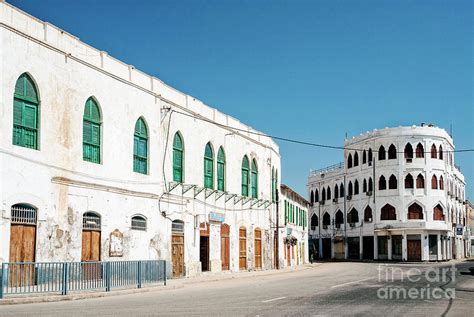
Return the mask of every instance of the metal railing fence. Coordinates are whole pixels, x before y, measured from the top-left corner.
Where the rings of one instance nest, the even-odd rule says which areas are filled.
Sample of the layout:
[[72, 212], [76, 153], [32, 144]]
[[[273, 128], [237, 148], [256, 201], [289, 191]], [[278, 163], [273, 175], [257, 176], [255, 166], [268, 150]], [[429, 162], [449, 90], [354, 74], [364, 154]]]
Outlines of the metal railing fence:
[[109, 291], [114, 288], [135, 286], [140, 289], [142, 285], [162, 282], [166, 286], [166, 260], [145, 260], [143, 261], [121, 261], [99, 262], [28, 262], [2, 263], [0, 273], [0, 299], [8, 295], [16, 295], [36, 293], [58, 293], [65, 295], [72, 291], [101, 290]]

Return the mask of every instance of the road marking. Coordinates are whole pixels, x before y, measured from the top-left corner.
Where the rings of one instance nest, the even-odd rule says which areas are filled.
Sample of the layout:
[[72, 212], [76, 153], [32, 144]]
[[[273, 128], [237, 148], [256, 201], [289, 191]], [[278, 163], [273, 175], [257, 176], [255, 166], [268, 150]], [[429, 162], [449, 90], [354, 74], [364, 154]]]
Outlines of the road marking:
[[284, 299], [287, 297], [277, 297], [279, 298], [275, 298], [271, 299], [262, 301], [262, 303], [265, 303], [274, 301]]
[[364, 281], [374, 279], [371, 277], [369, 278], [363, 279], [355, 281], [353, 281], [345, 283], [332, 286], [331, 287], [331, 288], [335, 288], [344, 286], [357, 283]]

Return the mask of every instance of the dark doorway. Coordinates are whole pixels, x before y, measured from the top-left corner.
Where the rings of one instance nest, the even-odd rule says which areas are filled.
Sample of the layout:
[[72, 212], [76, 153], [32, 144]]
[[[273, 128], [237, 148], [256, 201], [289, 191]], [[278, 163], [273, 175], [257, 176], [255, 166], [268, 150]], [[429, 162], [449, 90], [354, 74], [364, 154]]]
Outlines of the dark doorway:
[[369, 260], [373, 260], [374, 258], [374, 240], [373, 236], [364, 236], [363, 239], [363, 259]]
[[348, 255], [349, 259], [359, 259], [360, 251], [360, 238], [358, 237], [349, 237], [348, 240]]
[[207, 223], [202, 223], [200, 226], [200, 253], [201, 271], [203, 272], [208, 271], [210, 270], [209, 257], [209, 224]]
[[321, 258], [326, 259], [331, 259], [331, 238], [323, 238], [322, 241], [323, 257]]
[[407, 238], [407, 257], [408, 261], [421, 261], [421, 236], [417, 235], [408, 235]]

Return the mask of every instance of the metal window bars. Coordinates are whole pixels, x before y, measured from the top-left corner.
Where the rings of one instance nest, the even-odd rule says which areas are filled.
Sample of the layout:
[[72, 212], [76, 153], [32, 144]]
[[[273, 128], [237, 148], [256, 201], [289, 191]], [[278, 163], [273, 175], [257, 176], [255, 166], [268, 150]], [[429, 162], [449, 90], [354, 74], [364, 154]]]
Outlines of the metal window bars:
[[140, 216], [133, 216], [131, 220], [131, 229], [133, 230], [137, 230], [146, 231], [147, 227], [147, 221], [144, 217]]
[[32, 225], [36, 224], [37, 216], [37, 212], [35, 208], [25, 205], [14, 205], [11, 209], [11, 221], [12, 223], [21, 224], [32, 224]]
[[101, 230], [101, 217], [94, 213], [88, 212], [83, 215], [83, 229], [96, 230]]

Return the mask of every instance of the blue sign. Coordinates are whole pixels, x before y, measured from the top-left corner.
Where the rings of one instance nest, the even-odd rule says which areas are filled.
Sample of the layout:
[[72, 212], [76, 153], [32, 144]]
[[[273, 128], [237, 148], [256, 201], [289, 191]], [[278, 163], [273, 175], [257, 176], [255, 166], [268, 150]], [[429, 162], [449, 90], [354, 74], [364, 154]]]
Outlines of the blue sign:
[[225, 221], [225, 214], [218, 213], [214, 212], [210, 212], [209, 219], [209, 221], [217, 222], [221, 222], [221, 223]]

